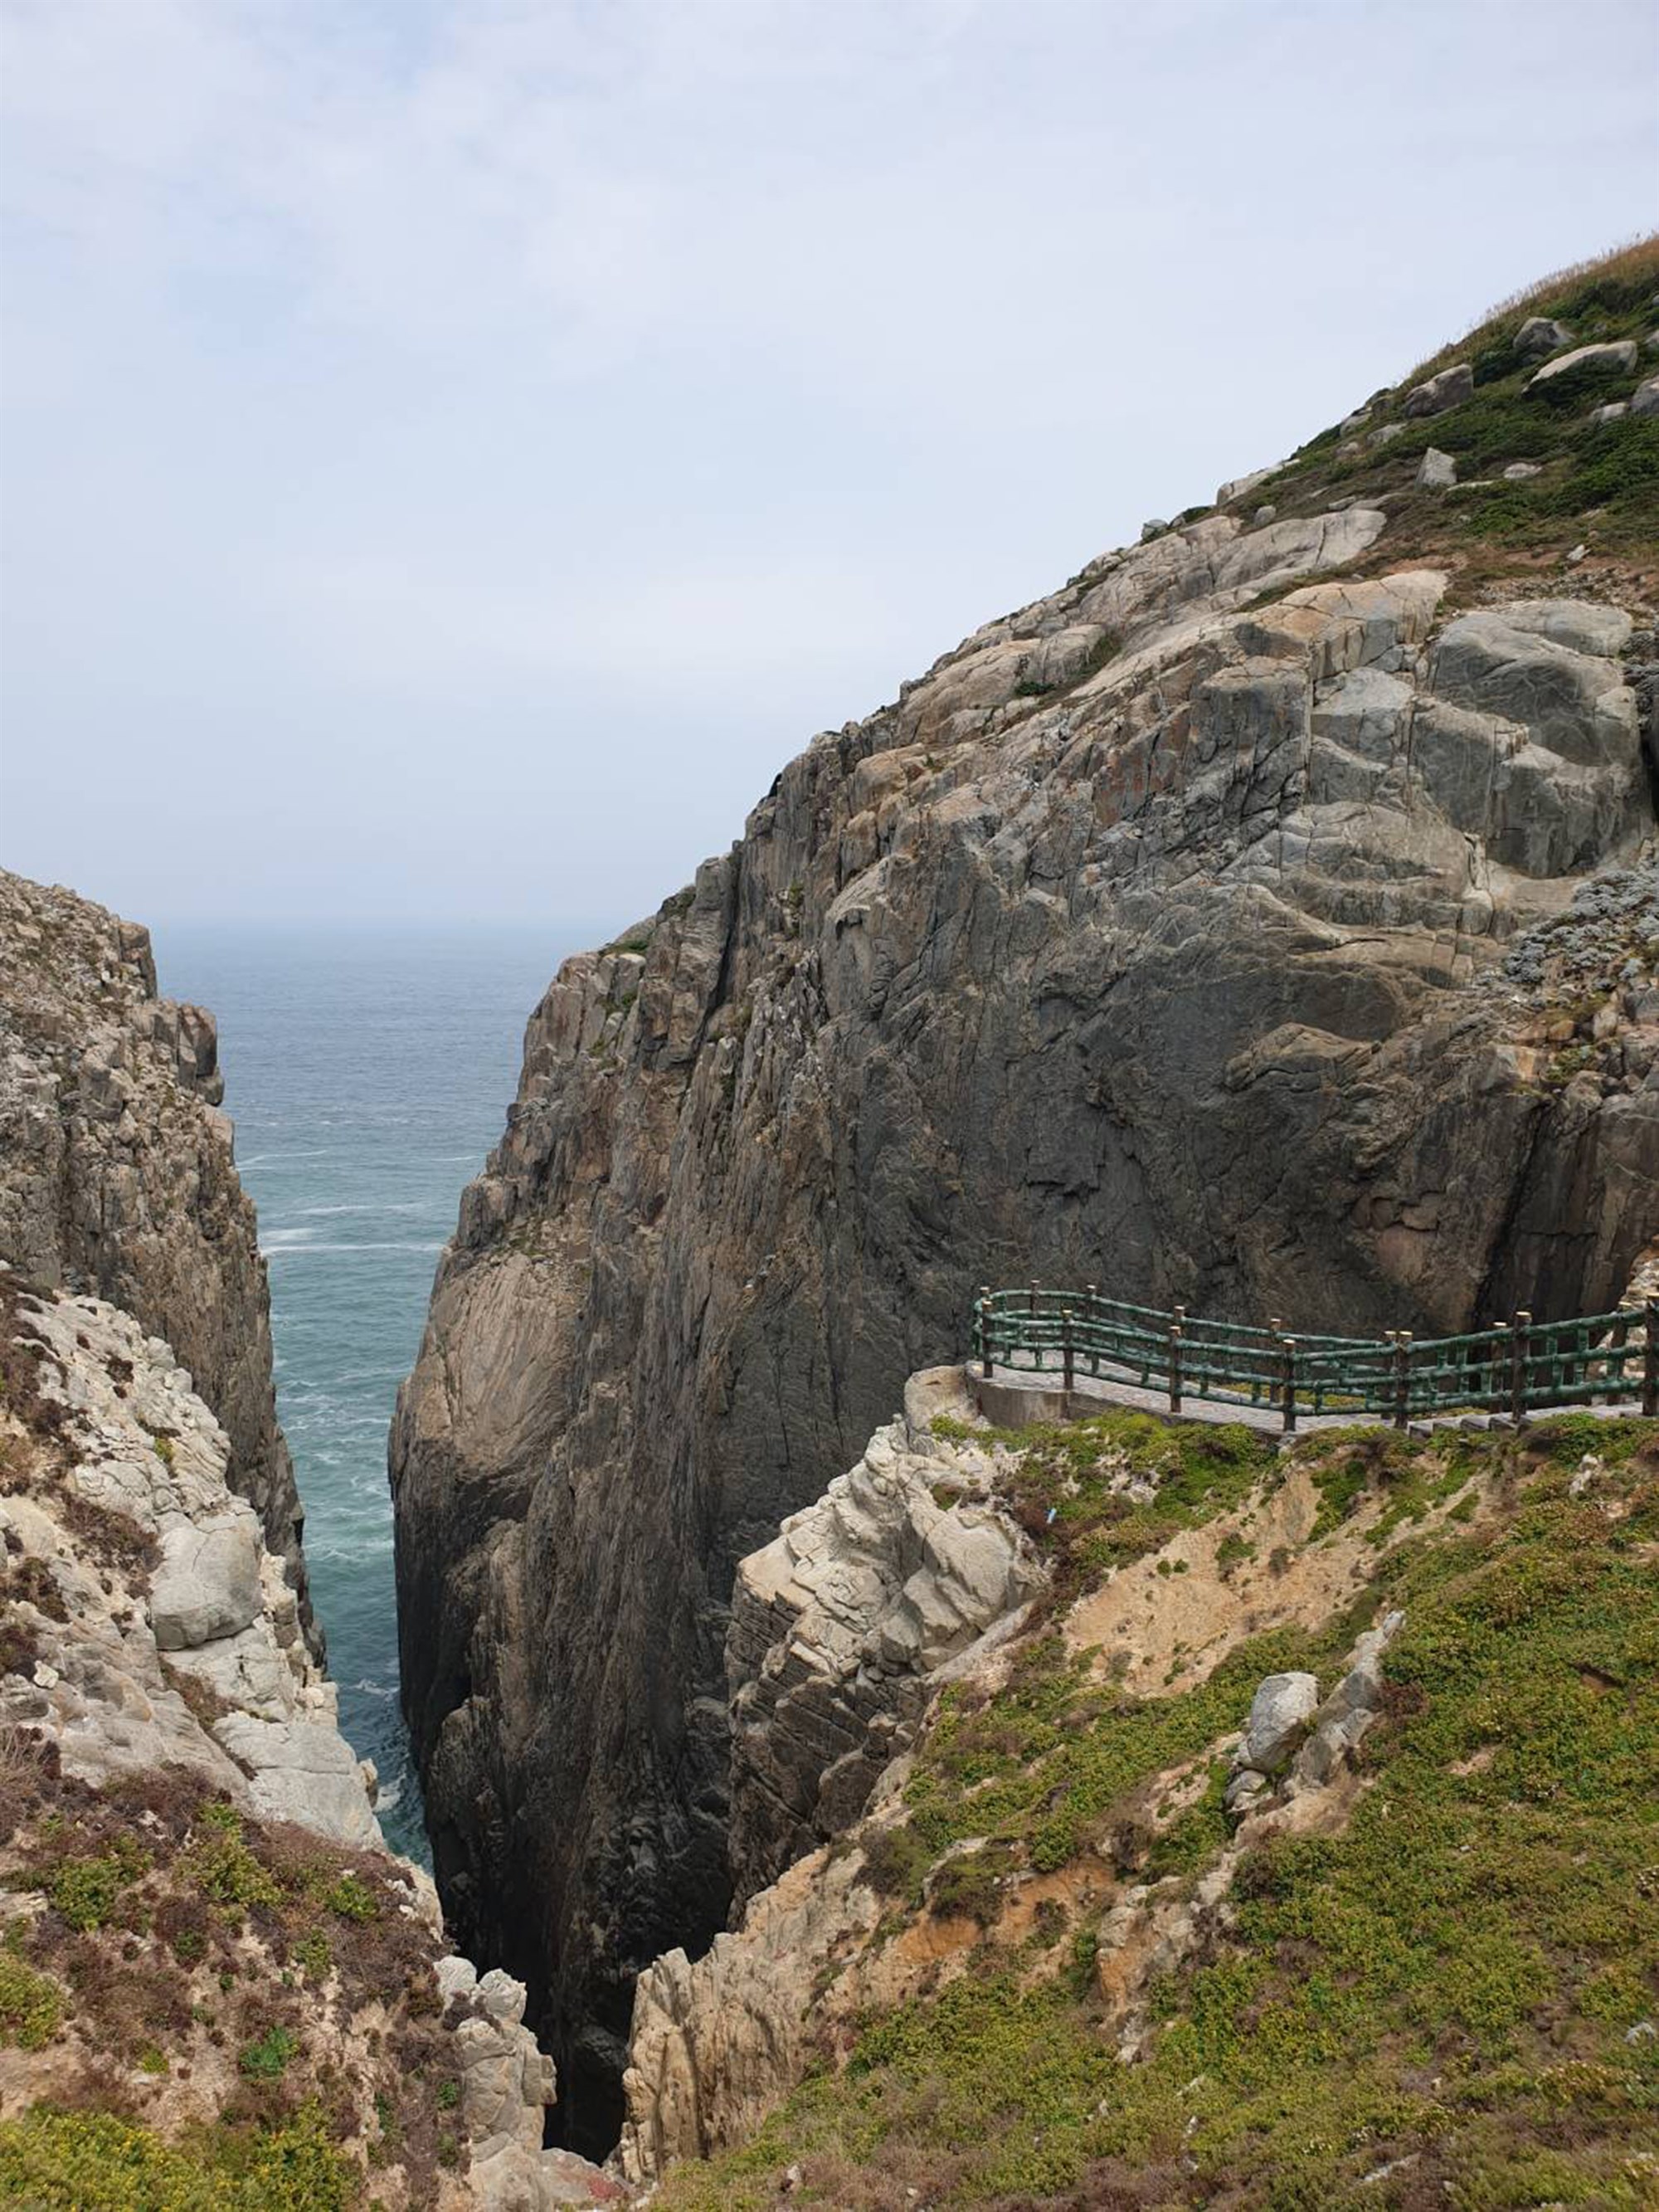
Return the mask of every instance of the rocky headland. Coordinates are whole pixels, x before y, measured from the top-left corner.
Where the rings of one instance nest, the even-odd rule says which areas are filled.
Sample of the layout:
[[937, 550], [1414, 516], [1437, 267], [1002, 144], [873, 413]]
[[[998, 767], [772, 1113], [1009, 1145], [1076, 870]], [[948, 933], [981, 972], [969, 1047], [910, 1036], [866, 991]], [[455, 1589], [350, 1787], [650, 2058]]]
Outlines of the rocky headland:
[[[917, 1474], [926, 1422], [890, 1428], [910, 1376], [960, 1348], [980, 1284], [1097, 1280], [1120, 1297], [1297, 1327], [1445, 1333], [1527, 1306], [1544, 1317], [1608, 1306], [1659, 1227], [1659, 916], [1653, 883], [1656, 396], [1647, 347], [1659, 261], [1652, 245], [1540, 288], [1303, 447], [971, 635], [870, 718], [817, 738], [783, 769], [732, 848], [611, 945], [566, 963], [529, 1022], [520, 1091], [501, 1142], [465, 1195], [392, 1437], [405, 1706], [422, 1766], [441, 1893], [465, 1942], [521, 1976], [560, 2062], [574, 2140], [607, 2145], [623, 2115], [638, 2172], [750, 2124], [791, 2070], [673, 2052], [651, 2022], [684, 2017], [740, 1953], [810, 1948], [794, 1918], [836, 1892], [860, 1923], [882, 1917], [837, 1850], [936, 1701], [935, 1674], [1028, 1597], [1030, 1565], [979, 1473]], [[653, 2107], [714, 2100], [726, 2118], [672, 2125]], [[1321, 1663], [1346, 1681], [1358, 1626]], [[798, 2051], [774, 2008], [759, 2040]]]
[[307, 1609], [297, 1497], [274, 1409], [265, 1278], [220, 1100], [211, 1018], [158, 1000], [146, 935], [74, 895], [0, 877], [0, 2197], [15, 2204], [228, 2208], [483, 2207], [520, 2212], [603, 2202], [621, 2191], [579, 2159], [543, 2145], [557, 2077], [524, 2022], [525, 1989], [501, 1972], [479, 1973], [449, 1942], [430, 1879], [386, 1850], [373, 1808], [374, 1778], [345, 1743]]

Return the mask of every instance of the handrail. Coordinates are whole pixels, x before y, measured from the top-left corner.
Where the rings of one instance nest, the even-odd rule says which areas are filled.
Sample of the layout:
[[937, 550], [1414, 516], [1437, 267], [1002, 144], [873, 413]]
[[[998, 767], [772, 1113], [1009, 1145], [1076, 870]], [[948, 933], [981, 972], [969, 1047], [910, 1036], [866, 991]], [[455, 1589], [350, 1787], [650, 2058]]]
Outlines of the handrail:
[[1463, 1407], [1485, 1408], [1517, 1420], [1533, 1408], [1639, 1398], [1644, 1415], [1659, 1416], [1659, 1298], [1561, 1322], [1539, 1323], [1527, 1310], [1480, 1331], [1422, 1340], [1402, 1330], [1370, 1338], [1286, 1333], [1277, 1317], [1263, 1327], [1189, 1316], [1184, 1308], [1152, 1309], [1104, 1297], [1094, 1283], [1077, 1291], [1048, 1289], [1034, 1282], [1019, 1290], [982, 1290], [972, 1313], [973, 1353], [988, 1378], [998, 1364], [1042, 1372], [1052, 1357], [1069, 1393], [1079, 1371], [1167, 1392], [1170, 1410], [1179, 1413], [1184, 1395], [1246, 1407], [1277, 1407], [1287, 1431], [1295, 1431], [1298, 1413], [1377, 1414], [1403, 1429], [1413, 1419]]

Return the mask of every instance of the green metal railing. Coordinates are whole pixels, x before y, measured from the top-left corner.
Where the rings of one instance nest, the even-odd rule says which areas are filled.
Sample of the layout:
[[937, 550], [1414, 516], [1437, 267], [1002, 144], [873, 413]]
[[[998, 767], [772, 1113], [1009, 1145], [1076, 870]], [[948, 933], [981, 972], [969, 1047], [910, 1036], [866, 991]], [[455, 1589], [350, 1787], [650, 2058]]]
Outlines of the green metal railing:
[[1484, 1330], [1441, 1339], [1417, 1340], [1405, 1331], [1378, 1339], [1285, 1333], [1277, 1319], [1265, 1328], [1190, 1316], [1183, 1308], [1151, 1310], [1104, 1297], [1093, 1284], [1079, 1291], [1046, 1290], [1034, 1283], [1018, 1291], [982, 1291], [973, 1314], [973, 1356], [988, 1378], [997, 1366], [1056, 1373], [1069, 1391], [1079, 1372], [1166, 1393], [1171, 1412], [1180, 1412], [1184, 1397], [1281, 1411], [1285, 1430], [1294, 1431], [1299, 1413], [1380, 1416], [1403, 1428], [1412, 1420], [1458, 1409], [1486, 1410], [1518, 1419], [1528, 1411], [1573, 1404], [1638, 1401], [1645, 1416], [1659, 1415], [1659, 1299], [1568, 1321], [1540, 1323], [1527, 1311]]

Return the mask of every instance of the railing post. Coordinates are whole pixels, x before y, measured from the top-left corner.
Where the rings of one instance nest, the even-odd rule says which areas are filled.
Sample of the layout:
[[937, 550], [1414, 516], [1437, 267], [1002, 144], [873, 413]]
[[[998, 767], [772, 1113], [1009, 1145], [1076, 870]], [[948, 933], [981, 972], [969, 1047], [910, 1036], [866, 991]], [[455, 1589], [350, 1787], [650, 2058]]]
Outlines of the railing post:
[[1178, 1305], [1174, 1308], [1174, 1317], [1169, 1333], [1169, 1401], [1171, 1413], [1181, 1412], [1182, 1399], [1182, 1352], [1185, 1312], [1184, 1306]]
[[1068, 1306], [1062, 1310], [1062, 1348], [1064, 1390], [1069, 1399], [1073, 1389], [1074, 1372], [1073, 1366], [1073, 1310]]
[[1285, 1433], [1293, 1433], [1297, 1427], [1297, 1356], [1295, 1338], [1288, 1336], [1282, 1339], [1282, 1386], [1283, 1429]]
[[1097, 1284], [1090, 1281], [1085, 1286], [1086, 1306], [1085, 1317], [1089, 1331], [1088, 1357], [1091, 1374], [1097, 1377], [1099, 1374], [1099, 1349], [1096, 1326], [1097, 1299]]
[[1528, 1363], [1532, 1314], [1529, 1310], [1520, 1310], [1516, 1313], [1511, 1340], [1510, 1405], [1511, 1417], [1518, 1430], [1525, 1412]]
[[1486, 1396], [1496, 1401], [1506, 1388], [1511, 1359], [1508, 1323], [1499, 1322], [1493, 1325], [1494, 1343], [1487, 1376]]
[[980, 1327], [980, 1345], [983, 1378], [989, 1379], [993, 1376], [994, 1363], [991, 1328], [992, 1311], [991, 1296], [988, 1285], [982, 1285], [979, 1306]]
[[1031, 1279], [1029, 1290], [1029, 1309], [1030, 1318], [1035, 1319], [1037, 1316], [1039, 1291], [1037, 1279]]
[[1642, 1396], [1642, 1410], [1644, 1416], [1653, 1418], [1659, 1415], [1659, 1298], [1649, 1297], [1644, 1304], [1645, 1331]]
[[1398, 1431], [1407, 1430], [1409, 1421], [1410, 1402], [1410, 1384], [1409, 1366], [1411, 1338], [1409, 1331], [1389, 1332], [1394, 1348], [1394, 1392], [1395, 1401], [1393, 1424]]
[[1621, 1306], [1610, 1334], [1607, 1357], [1603, 1360], [1604, 1376], [1609, 1397], [1615, 1400], [1624, 1395], [1626, 1360], [1625, 1356], [1629, 1339], [1630, 1318], [1628, 1310]]

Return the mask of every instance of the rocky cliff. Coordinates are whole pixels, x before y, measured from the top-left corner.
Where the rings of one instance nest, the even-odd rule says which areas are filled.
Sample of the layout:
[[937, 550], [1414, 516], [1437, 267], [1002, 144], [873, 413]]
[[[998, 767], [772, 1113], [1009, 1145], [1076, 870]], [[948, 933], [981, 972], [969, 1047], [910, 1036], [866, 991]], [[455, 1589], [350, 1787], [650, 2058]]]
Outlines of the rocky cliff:
[[100, 1298], [22, 1289], [14, 1271], [0, 1268], [0, 2193], [7, 2203], [346, 2207], [361, 2201], [368, 2168], [382, 2203], [538, 2212], [620, 2194], [580, 2161], [541, 2147], [556, 2077], [523, 2024], [524, 1988], [451, 1954], [429, 1880], [386, 1850], [370, 1805], [373, 1784], [337, 1730], [335, 1695], [301, 1636], [295, 1597], [251, 1506], [228, 1486], [231, 1443], [165, 1342]]
[[159, 999], [148, 932], [62, 889], [46, 889], [0, 870], [0, 1255], [31, 1282], [102, 1296], [171, 1345], [230, 1440], [229, 1485], [256, 1508], [267, 1545], [281, 1559], [313, 1640], [301, 1541], [303, 1518], [289, 1453], [275, 1414], [267, 1286], [252, 1205], [234, 1173], [231, 1124], [222, 1112], [216, 1024], [204, 1010]]
[[[578, 2135], [609, 2139], [635, 1973], [659, 1949], [706, 1946], [731, 1902], [725, 1640], [735, 1567], [856, 1460], [915, 1370], [956, 1347], [981, 1281], [1093, 1279], [1130, 1299], [1303, 1323], [1444, 1331], [1526, 1304], [1545, 1315], [1606, 1304], [1659, 1223], [1659, 1090], [1639, 999], [1652, 985], [1651, 902], [1634, 870], [1652, 838], [1653, 486], [1659, 482], [1659, 392], [1640, 357], [1659, 261], [1651, 246], [1544, 290], [1264, 471], [976, 633], [868, 720], [820, 737], [784, 769], [731, 852], [613, 945], [566, 963], [529, 1023], [521, 1085], [501, 1143], [465, 1196], [392, 1438], [406, 1708], [422, 1767], [441, 1890], [469, 1942], [524, 1974], [566, 2071]], [[1595, 933], [1595, 902], [1632, 900], [1626, 967], [1505, 964], [1564, 922]], [[782, 1775], [757, 1840], [754, 1873], [810, 1838], [817, 1814]], [[751, 1701], [739, 1715], [738, 1759], [763, 1760]]]
[[374, 1780], [338, 1732], [336, 1695], [307, 1629], [298, 1502], [274, 1407], [265, 1280], [220, 1099], [211, 1017], [158, 1000], [146, 934], [70, 895], [0, 875], [0, 2196], [7, 2203], [346, 2208], [359, 2203], [529, 2212], [612, 2200], [622, 2192], [582, 2160], [543, 2146], [556, 2075], [523, 2023], [524, 1987], [453, 1952], [428, 1878], [386, 1851], [373, 1810]]

